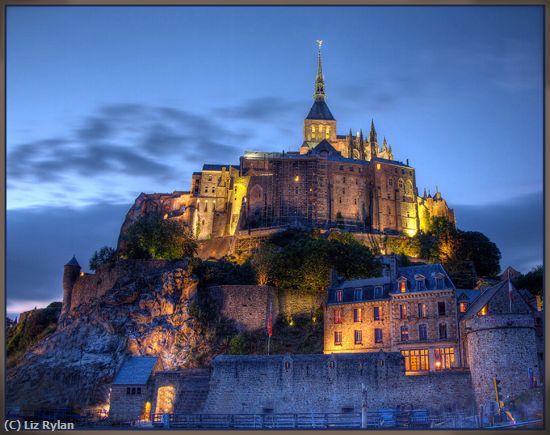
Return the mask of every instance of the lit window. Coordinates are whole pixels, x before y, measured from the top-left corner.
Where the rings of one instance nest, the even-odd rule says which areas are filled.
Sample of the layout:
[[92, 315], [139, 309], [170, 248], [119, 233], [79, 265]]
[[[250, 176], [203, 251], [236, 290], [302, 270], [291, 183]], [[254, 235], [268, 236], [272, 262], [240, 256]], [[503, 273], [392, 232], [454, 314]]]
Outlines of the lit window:
[[378, 171], [379, 169], [380, 171], [381, 167], [380, 162], [379, 164], [378, 162], [376, 167]]
[[362, 331], [360, 330], [355, 330], [354, 334], [354, 338], [355, 344], [362, 344]]
[[363, 299], [362, 298], [363, 292], [361, 288], [358, 288], [354, 290], [354, 300], [358, 301]]
[[435, 363], [435, 369], [438, 370], [450, 369], [454, 367], [455, 359], [454, 352], [454, 348], [450, 347], [448, 348], [440, 348], [434, 349]]
[[342, 323], [342, 310], [340, 309], [336, 309], [334, 312], [334, 322], [335, 324], [339, 324]]
[[428, 338], [427, 329], [427, 325], [423, 324], [421, 325], [419, 325], [419, 339], [422, 340], [427, 340]]
[[466, 312], [468, 307], [468, 303], [466, 302], [460, 302], [459, 305], [459, 310], [461, 313], [465, 313]]
[[355, 308], [354, 311], [354, 322], [361, 322], [362, 320], [362, 309], [360, 308]]
[[334, 333], [334, 344], [337, 345], [342, 345], [342, 332], [338, 331]]
[[299, 182], [300, 180], [300, 178], [297, 174], [294, 178], [295, 183], [296, 182]]
[[327, 126], [326, 129], [326, 139], [329, 139], [330, 137], [330, 126]]
[[401, 326], [400, 330], [401, 336], [401, 341], [408, 341], [409, 336], [408, 331], [408, 326]]
[[421, 318], [427, 318], [427, 307], [425, 303], [421, 303], [419, 304], [418, 305], [418, 317]]
[[401, 293], [405, 293], [407, 289], [406, 282], [406, 280], [403, 280], [399, 281], [399, 289]]
[[446, 309], [445, 302], [438, 302], [438, 315], [440, 316], [442, 316], [446, 315]]
[[377, 307], [377, 306], [373, 308], [373, 316], [374, 320], [382, 320], [382, 314], [381, 307]]
[[445, 324], [439, 324], [439, 338], [442, 339], [447, 339], [447, 325]]
[[486, 305], [482, 307], [478, 314], [481, 316], [485, 316], [489, 314], [489, 312], [488, 305]]
[[382, 343], [383, 341], [383, 336], [382, 329], [378, 328], [375, 328], [375, 343]]
[[336, 301], [338, 302], [342, 302], [343, 300], [343, 290], [337, 290], [336, 295]]
[[400, 315], [400, 319], [407, 319], [407, 305], [405, 304], [400, 304], [399, 307]]
[[425, 371], [429, 370], [428, 349], [420, 349], [418, 350], [405, 350], [400, 352], [404, 356], [405, 370], [407, 371]]

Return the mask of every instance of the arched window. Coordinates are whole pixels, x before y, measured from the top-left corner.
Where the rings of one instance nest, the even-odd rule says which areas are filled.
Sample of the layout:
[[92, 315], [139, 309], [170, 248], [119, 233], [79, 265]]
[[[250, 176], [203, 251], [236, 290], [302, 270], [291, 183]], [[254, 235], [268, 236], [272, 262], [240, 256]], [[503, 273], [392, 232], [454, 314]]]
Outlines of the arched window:
[[398, 181], [398, 188], [401, 190], [405, 189], [404, 188], [404, 183], [403, 179], [400, 178]]
[[328, 139], [330, 138], [330, 126], [327, 126], [326, 129], [325, 134], [325, 138]]
[[316, 135], [316, 130], [315, 125], [312, 125], [311, 128], [311, 139], [315, 139]]

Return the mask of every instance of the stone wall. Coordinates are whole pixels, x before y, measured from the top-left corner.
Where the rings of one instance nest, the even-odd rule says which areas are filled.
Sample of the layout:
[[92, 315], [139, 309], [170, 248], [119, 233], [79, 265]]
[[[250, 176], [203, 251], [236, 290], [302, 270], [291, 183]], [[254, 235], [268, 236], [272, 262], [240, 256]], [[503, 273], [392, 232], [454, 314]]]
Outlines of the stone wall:
[[365, 383], [368, 393], [368, 407], [372, 409], [411, 405], [415, 408], [427, 408], [434, 412], [457, 409], [473, 412], [474, 397], [469, 371], [452, 371], [413, 376], [405, 376], [402, 357], [399, 353], [372, 352], [355, 354], [261, 356], [218, 356], [214, 361], [209, 393], [203, 409], [204, 413], [253, 413], [272, 412], [276, 413], [341, 412], [345, 409], [359, 412], [361, 408], [361, 384]]
[[222, 285], [209, 287], [209, 295], [215, 299], [220, 305], [220, 311], [223, 316], [227, 318], [235, 321], [236, 327], [240, 330], [254, 330], [262, 328], [266, 328], [268, 315], [269, 302], [272, 301], [273, 319], [275, 319], [279, 313], [280, 306], [276, 289], [268, 286], [248, 285]]
[[[126, 385], [112, 385], [111, 390], [109, 416], [111, 420], [117, 422], [124, 421], [133, 421], [139, 418], [144, 412], [146, 403], [152, 391], [151, 384], [147, 385], [137, 385], [132, 386]], [[136, 393], [131, 395], [127, 393], [128, 387], [131, 391], [132, 387]], [[137, 389], [139, 388], [140, 394], [137, 394]]]
[[195, 413], [200, 412], [208, 393], [210, 376], [210, 369], [182, 369], [175, 371], [155, 372], [153, 386], [149, 399], [152, 404], [152, 413], [155, 413], [157, 409], [158, 389], [167, 386], [172, 386], [175, 390], [175, 394], [174, 413]]
[[[118, 282], [122, 285], [124, 280], [131, 281], [142, 275], [161, 270], [170, 265], [179, 266], [179, 262], [172, 262], [161, 260], [126, 260], [117, 262], [114, 266], [101, 266], [97, 269], [95, 274], [88, 274], [78, 277], [73, 287], [70, 302], [70, 311], [82, 304], [101, 297]], [[181, 265], [186, 265], [182, 260]]]
[[529, 389], [529, 383], [528, 368], [532, 369], [535, 377], [539, 378], [539, 369], [537, 355], [534, 321], [532, 315], [510, 314], [500, 314], [493, 316], [475, 317], [462, 322], [462, 328], [466, 334], [468, 363], [472, 374], [473, 385], [478, 406], [489, 400], [495, 400], [495, 394], [492, 379], [495, 375], [501, 382], [502, 399], [506, 403], [514, 397]]

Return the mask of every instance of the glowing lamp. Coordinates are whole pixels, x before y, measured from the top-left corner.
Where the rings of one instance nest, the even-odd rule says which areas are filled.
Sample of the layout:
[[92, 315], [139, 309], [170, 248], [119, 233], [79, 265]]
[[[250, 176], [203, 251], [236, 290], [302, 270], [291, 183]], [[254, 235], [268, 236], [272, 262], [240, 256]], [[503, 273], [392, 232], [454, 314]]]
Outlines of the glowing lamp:
[[296, 182], [299, 182], [300, 178], [297, 174], [294, 178], [295, 183]]
[[435, 366], [438, 368], [442, 367], [441, 366], [441, 362], [440, 361], [436, 361]]

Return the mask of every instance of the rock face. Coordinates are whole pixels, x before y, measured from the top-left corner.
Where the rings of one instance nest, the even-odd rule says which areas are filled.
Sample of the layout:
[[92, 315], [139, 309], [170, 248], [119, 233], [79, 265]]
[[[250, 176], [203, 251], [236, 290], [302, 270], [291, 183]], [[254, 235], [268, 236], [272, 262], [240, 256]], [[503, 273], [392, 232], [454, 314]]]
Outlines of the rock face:
[[197, 280], [189, 273], [186, 262], [178, 262], [139, 276], [132, 276], [119, 279], [104, 295], [76, 308], [58, 327], [56, 331], [30, 348], [18, 364], [7, 371], [7, 404], [9, 408], [34, 409], [41, 406], [50, 408], [69, 406], [82, 408], [98, 406], [109, 402], [109, 385], [127, 355], [152, 355], [161, 356], [166, 369], [199, 366], [193, 355], [202, 355], [202, 363], [208, 363], [219, 350], [205, 339], [198, 321], [189, 315], [188, 306], [196, 294]]

